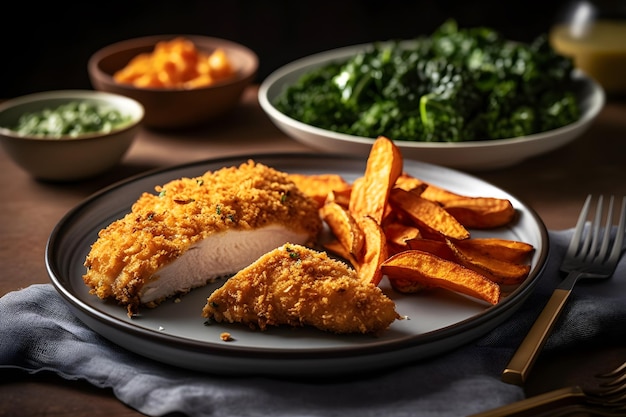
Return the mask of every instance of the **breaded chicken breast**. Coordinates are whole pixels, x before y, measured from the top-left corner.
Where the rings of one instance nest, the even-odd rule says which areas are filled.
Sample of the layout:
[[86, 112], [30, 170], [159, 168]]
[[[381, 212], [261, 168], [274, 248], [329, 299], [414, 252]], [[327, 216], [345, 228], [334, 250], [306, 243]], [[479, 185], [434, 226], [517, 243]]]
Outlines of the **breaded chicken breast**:
[[83, 278], [91, 293], [103, 299], [111, 298], [128, 308], [129, 315], [135, 314], [140, 306], [154, 307], [167, 298], [204, 285], [218, 277], [231, 275], [248, 265], [265, 253], [287, 242], [309, 243], [315, 240], [322, 227], [315, 201], [301, 192], [286, 174], [252, 160], [237, 167], [228, 167], [193, 178], [181, 178], [156, 187], [156, 194], [147, 192], [140, 196], [127, 215], [101, 230], [84, 263], [87, 269]]
[[361, 281], [354, 270], [342, 262], [328, 257], [326, 253], [317, 251], [300, 245], [288, 243], [264, 255], [229, 279], [209, 296], [201, 315], [219, 322], [238, 322], [263, 330], [270, 326], [286, 325], [295, 326], [313, 326], [322, 330], [335, 333], [380, 333], [389, 327], [391, 323], [400, 317], [395, 310], [395, 303], [375, 285]]

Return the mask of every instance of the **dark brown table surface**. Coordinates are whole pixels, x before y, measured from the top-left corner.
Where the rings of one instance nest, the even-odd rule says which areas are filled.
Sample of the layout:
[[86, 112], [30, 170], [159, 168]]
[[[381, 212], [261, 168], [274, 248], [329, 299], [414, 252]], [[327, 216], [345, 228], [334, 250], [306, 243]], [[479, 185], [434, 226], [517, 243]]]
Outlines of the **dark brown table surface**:
[[[85, 198], [105, 186], [144, 170], [215, 157], [273, 152], [316, 152], [289, 138], [274, 126], [258, 105], [256, 87], [251, 87], [245, 93], [241, 106], [222, 120], [201, 129], [166, 133], [144, 130], [119, 167], [104, 176], [78, 183], [64, 184], [45, 183], [33, 180], [10, 160], [4, 151], [0, 149], [0, 295], [37, 283], [49, 283], [44, 263], [45, 245], [50, 232], [65, 213]], [[626, 194], [626, 99], [609, 98], [599, 117], [584, 135], [563, 148], [504, 169], [471, 173], [517, 196], [534, 209], [550, 230], [572, 228], [585, 196], [589, 193], [621, 196]], [[68, 381], [49, 373], [29, 374], [20, 371], [2, 369], [0, 387], [0, 417], [11, 416], [137, 416], [141, 414], [119, 402], [110, 390], [96, 388], [83, 381]], [[557, 357], [540, 356], [526, 387], [527, 394], [532, 395], [590, 378], [597, 369], [609, 369], [626, 358], [626, 347], [568, 352]]]

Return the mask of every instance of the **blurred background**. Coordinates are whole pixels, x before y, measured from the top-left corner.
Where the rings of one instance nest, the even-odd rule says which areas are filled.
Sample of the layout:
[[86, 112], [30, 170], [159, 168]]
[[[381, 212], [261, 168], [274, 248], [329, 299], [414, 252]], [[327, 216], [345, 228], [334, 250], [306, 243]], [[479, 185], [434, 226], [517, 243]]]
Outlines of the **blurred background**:
[[381, 40], [406, 39], [429, 34], [448, 18], [455, 18], [461, 27], [486, 26], [494, 28], [511, 40], [529, 41], [547, 32], [566, 2], [553, 0], [504, 1], [500, 0], [348, 0], [344, 1], [330, 0], [271, 0], [261, 1], [231, 0], [223, 2], [204, 0], [108, 0], [101, 2], [67, 0], [63, 2], [45, 2], [36, 4], [24, 1], [13, 2], [11, 15], [5, 12], [2, 28], [3, 49], [0, 70], [0, 98], [7, 98], [34, 92], [59, 89], [91, 89], [87, 71], [87, 62], [91, 54], [107, 44], [130, 38], [158, 34], [199, 34], [229, 39], [246, 45], [258, 54], [260, 63], [257, 81], [261, 80], [277, 68], [300, 57], [338, 47]]

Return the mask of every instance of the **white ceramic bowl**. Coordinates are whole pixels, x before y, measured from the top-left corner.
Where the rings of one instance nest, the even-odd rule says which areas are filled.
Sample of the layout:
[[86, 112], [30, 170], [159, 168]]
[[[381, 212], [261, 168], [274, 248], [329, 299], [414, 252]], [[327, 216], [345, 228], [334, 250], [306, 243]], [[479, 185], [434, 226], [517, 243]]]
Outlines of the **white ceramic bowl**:
[[[605, 99], [604, 90], [594, 81], [578, 71], [574, 74], [578, 81], [582, 106], [582, 116], [579, 120], [569, 125], [546, 132], [515, 138], [453, 143], [396, 141], [404, 157], [453, 168], [471, 171], [489, 170], [511, 166], [531, 157], [548, 152], [563, 146], [581, 135], [587, 129], [603, 107]], [[306, 72], [334, 61], [344, 61], [365, 49], [371, 47], [371, 43], [327, 51], [297, 60], [278, 69], [268, 76], [260, 86], [258, 94], [260, 105], [276, 126], [294, 139], [319, 150], [327, 152], [367, 156], [375, 139], [339, 133], [308, 125], [292, 118], [274, 108], [273, 102], [282, 91], [294, 83]]]
[[[0, 103], [0, 140], [3, 148], [14, 162], [37, 179], [51, 181], [71, 181], [89, 178], [113, 168], [120, 161], [131, 145], [137, 134], [144, 116], [144, 108], [140, 103], [130, 98], [114, 94], [89, 90], [60, 90], [26, 95]], [[46, 108], [56, 108], [62, 104], [76, 101], [93, 103], [97, 105], [118, 110], [121, 114], [130, 116], [129, 122], [107, 133], [88, 133], [77, 137], [63, 136], [56, 138], [40, 136], [23, 136], [9, 128], [15, 126], [21, 115], [40, 111]]]

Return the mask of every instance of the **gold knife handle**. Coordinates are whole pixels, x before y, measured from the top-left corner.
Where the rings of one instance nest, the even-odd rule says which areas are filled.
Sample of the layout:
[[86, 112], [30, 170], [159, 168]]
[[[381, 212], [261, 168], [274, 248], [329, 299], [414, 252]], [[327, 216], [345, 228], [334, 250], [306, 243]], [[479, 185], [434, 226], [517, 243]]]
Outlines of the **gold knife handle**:
[[580, 387], [575, 386], [555, 390], [494, 409], [472, 415], [467, 417], [512, 417], [535, 416], [539, 413], [542, 413], [553, 410], [558, 407], [584, 402], [585, 395]]
[[523, 385], [531, 368], [560, 314], [566, 301], [571, 293], [571, 289], [563, 289], [557, 288], [535, 322], [503, 372], [502, 377], [502, 381], [512, 384], [519, 385]]

